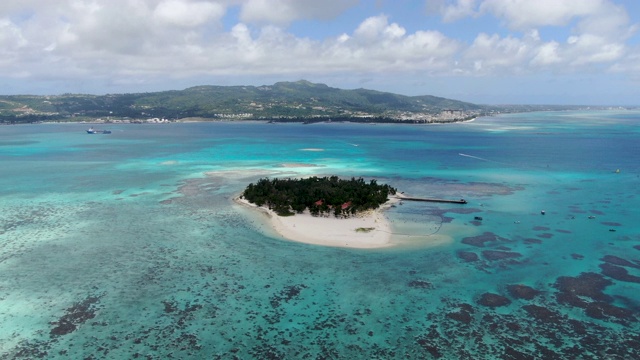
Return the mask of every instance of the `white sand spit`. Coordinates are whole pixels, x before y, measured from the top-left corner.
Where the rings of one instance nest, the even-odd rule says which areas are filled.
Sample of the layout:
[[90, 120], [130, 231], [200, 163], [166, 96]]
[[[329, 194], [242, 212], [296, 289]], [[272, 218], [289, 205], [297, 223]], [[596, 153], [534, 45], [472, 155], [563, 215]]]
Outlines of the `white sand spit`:
[[278, 234], [289, 240], [312, 244], [337, 247], [362, 248], [380, 248], [392, 246], [391, 238], [392, 232], [390, 223], [382, 212], [398, 199], [392, 199], [379, 209], [366, 212], [350, 218], [336, 218], [332, 215], [328, 217], [314, 217], [307, 212], [293, 216], [283, 217], [279, 216], [269, 209], [255, 206], [244, 199], [234, 198], [237, 203], [259, 210], [270, 218], [269, 224]]

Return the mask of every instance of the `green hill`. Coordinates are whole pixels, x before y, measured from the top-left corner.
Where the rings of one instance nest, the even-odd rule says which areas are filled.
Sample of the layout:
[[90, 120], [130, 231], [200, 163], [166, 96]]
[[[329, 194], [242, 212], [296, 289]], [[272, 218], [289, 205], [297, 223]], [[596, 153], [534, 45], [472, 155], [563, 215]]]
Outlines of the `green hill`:
[[445, 110], [455, 110], [458, 115], [476, 115], [486, 108], [474, 104], [432, 96], [407, 96], [365, 89], [345, 90], [302, 80], [295, 82], [279, 82], [272, 85], [256, 86], [198, 86], [181, 90], [146, 93], [95, 95], [69, 94], [46, 96], [0, 96], [0, 122], [30, 122], [50, 120], [65, 120], [69, 121], [102, 118], [135, 119], [164, 118], [173, 120], [182, 118], [275, 120], [280, 121], [322, 121], [326, 120], [375, 121], [395, 121], [416, 119], [430, 115], [436, 115]]

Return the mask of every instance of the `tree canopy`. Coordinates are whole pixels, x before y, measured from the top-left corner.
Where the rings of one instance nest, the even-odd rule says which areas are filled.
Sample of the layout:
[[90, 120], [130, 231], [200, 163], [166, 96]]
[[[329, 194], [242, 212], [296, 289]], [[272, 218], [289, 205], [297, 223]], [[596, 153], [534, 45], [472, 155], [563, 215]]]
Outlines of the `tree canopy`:
[[304, 212], [307, 208], [313, 216], [333, 213], [337, 217], [354, 215], [358, 212], [377, 208], [388, 200], [388, 195], [394, 195], [397, 190], [386, 184], [378, 184], [374, 178], [368, 182], [361, 178], [346, 180], [340, 179], [336, 176], [318, 178], [316, 176], [302, 179], [294, 179], [262, 178], [256, 184], [250, 183], [241, 195], [248, 201], [259, 206], [266, 206], [281, 216], [288, 216]]

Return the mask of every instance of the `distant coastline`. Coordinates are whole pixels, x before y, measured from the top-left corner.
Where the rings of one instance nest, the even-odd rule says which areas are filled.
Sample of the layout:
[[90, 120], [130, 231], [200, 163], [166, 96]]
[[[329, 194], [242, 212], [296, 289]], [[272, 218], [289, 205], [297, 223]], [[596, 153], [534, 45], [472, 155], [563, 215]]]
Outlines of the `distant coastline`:
[[282, 124], [301, 124], [308, 125], [328, 123], [338, 124], [342, 123], [370, 125], [379, 124], [418, 125], [430, 125], [464, 123], [469, 123], [482, 118], [509, 114], [542, 112], [555, 111], [609, 111], [613, 110], [624, 111], [631, 111], [637, 109], [632, 107], [615, 107], [589, 108], [575, 107], [577, 108], [557, 109], [549, 109], [514, 111], [499, 112], [499, 111], [476, 115], [458, 119], [447, 119], [415, 120], [391, 118], [306, 118], [276, 118], [254, 119], [217, 118], [195, 117], [188, 117], [176, 119], [157, 118], [139, 119], [104, 119], [100, 118], [90, 119], [85, 118], [81, 119], [61, 119], [26, 121], [15, 121], [4, 119], [0, 116], [0, 125], [43, 124], [89, 124], [94, 125], [147, 124], [204, 123], [227, 122], [265, 124], [263, 123]]
[[226, 122], [249, 123], [296, 124], [313, 125], [311, 124], [331, 123], [338, 124], [342, 123], [357, 124], [384, 124], [415, 125], [446, 124], [472, 122], [478, 118], [490, 115], [480, 115], [467, 118], [457, 119], [452, 119], [408, 120], [404, 120], [392, 118], [343, 118], [333, 119], [311, 118], [285, 118], [263, 119], [243, 119], [243, 120], [228, 118], [211, 118], [193, 117], [170, 120], [166, 119], [156, 119], [156, 118], [140, 120], [120, 119], [113, 119], [105, 120], [101, 119], [67, 120], [49, 120], [29, 122], [0, 122], [0, 125], [41, 124], [103, 124], [107, 125], [132, 124], [161, 124], [184, 123], [205, 123]]
[[341, 89], [302, 80], [294, 82], [279, 82], [272, 85], [254, 86], [196, 86], [187, 89], [155, 92], [99, 95], [75, 94], [51, 95], [0, 95], [0, 124], [57, 122], [116, 123], [160, 123], [206, 121], [260, 121], [274, 123], [290, 122], [308, 124], [328, 122], [415, 124], [432, 124], [465, 122], [484, 116], [493, 116], [501, 114], [540, 111], [584, 110], [606, 109], [611, 107], [556, 105], [481, 105], [429, 95], [410, 96], [365, 89]]
[[577, 108], [528, 110], [518, 111], [496, 112], [478, 115], [463, 119], [441, 120], [400, 120], [392, 118], [369, 118], [365, 119], [357, 118], [329, 119], [311, 118], [312, 119], [303, 118], [250, 119], [215, 118], [195, 117], [190, 117], [170, 120], [162, 118], [138, 119], [111, 119], [105, 120], [100, 118], [92, 119], [64, 119], [31, 121], [27, 122], [21, 121], [8, 121], [0, 116], [0, 125], [56, 124], [71, 124], [106, 125], [147, 124], [168, 124], [191, 123], [248, 123], [263, 124], [267, 123], [274, 124], [301, 124], [305, 125], [322, 124], [358, 124], [367, 125], [386, 124], [409, 125], [433, 125], [454, 124], [471, 123], [481, 118], [512, 114], [544, 112], [585, 111], [591, 112], [600, 111], [632, 111], [638, 109], [634, 107], [605, 107], [597, 108], [591, 107], [587, 108], [577, 107]]

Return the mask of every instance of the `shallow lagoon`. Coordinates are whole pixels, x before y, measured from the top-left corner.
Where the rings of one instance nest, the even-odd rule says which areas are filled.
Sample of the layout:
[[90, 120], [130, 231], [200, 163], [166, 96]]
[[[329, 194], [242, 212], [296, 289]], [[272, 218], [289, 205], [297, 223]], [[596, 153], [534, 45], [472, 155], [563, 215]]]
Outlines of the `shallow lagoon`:
[[[0, 352], [2, 358], [168, 358], [485, 358], [571, 358], [639, 358], [640, 202], [639, 111], [595, 111], [515, 114], [450, 125], [410, 126], [335, 124], [192, 123], [159, 125], [111, 125], [111, 135], [87, 135], [83, 124], [0, 126], [0, 322]], [[262, 230], [262, 219], [234, 205], [230, 198], [261, 176], [305, 176], [309, 174], [373, 177], [411, 195], [468, 199], [467, 206], [405, 202], [387, 212], [397, 231], [434, 236], [382, 250], [355, 250], [320, 247], [286, 241]]]

